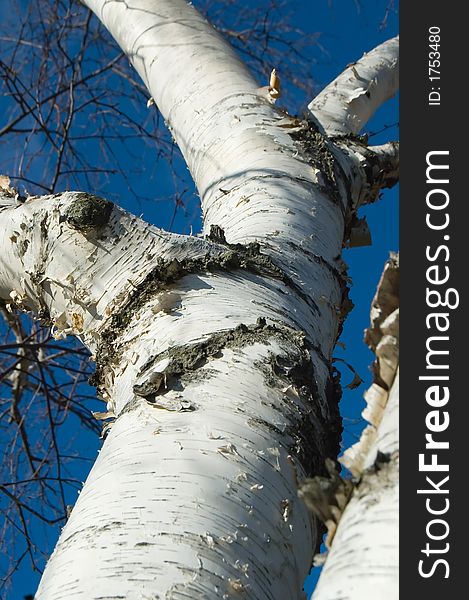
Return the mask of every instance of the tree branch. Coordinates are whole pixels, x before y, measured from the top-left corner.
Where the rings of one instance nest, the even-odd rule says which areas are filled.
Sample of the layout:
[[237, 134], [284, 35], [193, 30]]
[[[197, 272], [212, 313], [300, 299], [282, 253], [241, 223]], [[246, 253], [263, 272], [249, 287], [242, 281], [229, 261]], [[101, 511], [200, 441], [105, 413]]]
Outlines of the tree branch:
[[85, 0], [85, 4], [96, 14], [131, 61], [155, 101], [169, 128], [184, 155], [200, 189], [201, 179], [197, 172], [206, 160], [216, 160], [209, 147], [204, 147], [204, 152], [200, 151], [200, 144], [194, 142], [194, 134], [205, 121], [207, 113], [224, 101], [256, 92], [258, 85], [230, 46], [193, 6], [184, 0], [133, 0], [118, 3], [99, 0]]
[[[32, 197], [19, 204], [12, 191], [0, 193], [0, 211], [2, 226], [0, 261], [0, 299], [16, 308], [33, 311], [52, 325], [54, 335], [58, 339], [69, 333], [77, 336], [93, 352], [102, 329], [114, 311], [127, 302], [138, 284], [154, 269], [157, 260], [181, 259], [182, 255], [200, 256], [208, 253], [215, 245], [198, 238], [167, 233], [152, 226], [103, 199], [86, 193], [70, 192], [52, 196]], [[218, 247], [219, 254], [225, 249]]]
[[399, 49], [399, 37], [394, 37], [363, 56], [360, 60], [351, 64], [308, 105], [308, 109], [329, 135], [338, 134], [356, 134], [360, 132], [377, 109], [387, 100], [394, 96], [398, 89]]

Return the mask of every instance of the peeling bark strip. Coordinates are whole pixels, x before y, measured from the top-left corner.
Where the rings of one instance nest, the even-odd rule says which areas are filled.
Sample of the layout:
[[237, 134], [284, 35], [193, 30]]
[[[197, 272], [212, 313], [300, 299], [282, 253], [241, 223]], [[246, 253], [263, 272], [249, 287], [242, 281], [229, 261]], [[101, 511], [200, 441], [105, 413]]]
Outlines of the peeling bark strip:
[[324, 542], [327, 550], [329, 550], [338, 524], [342, 515], [344, 509], [354, 488], [352, 481], [340, 477], [337, 471], [335, 462], [328, 458], [325, 462], [328, 474], [327, 478], [319, 475], [307, 480], [299, 489], [298, 493], [299, 497], [303, 500], [308, 508], [327, 528], [327, 536]]

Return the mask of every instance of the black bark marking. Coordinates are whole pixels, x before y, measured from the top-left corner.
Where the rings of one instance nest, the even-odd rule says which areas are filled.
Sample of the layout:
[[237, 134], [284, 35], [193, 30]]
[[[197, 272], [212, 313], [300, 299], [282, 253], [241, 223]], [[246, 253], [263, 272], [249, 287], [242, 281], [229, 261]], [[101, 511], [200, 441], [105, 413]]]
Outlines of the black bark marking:
[[96, 371], [90, 380], [91, 385], [99, 386], [105, 369], [118, 355], [118, 339], [129, 324], [138, 310], [153, 298], [155, 294], [167, 285], [175, 282], [188, 274], [221, 271], [245, 270], [263, 277], [272, 278], [279, 280], [294, 291], [310, 308], [319, 314], [319, 309], [315, 301], [305, 294], [281, 268], [276, 265], [270, 257], [262, 253], [258, 243], [251, 243], [245, 246], [240, 244], [227, 244], [222, 228], [212, 225], [214, 239], [209, 237], [209, 241], [216, 243], [220, 242], [228, 248], [224, 253], [220, 248], [218, 254], [206, 253], [203, 257], [166, 260], [158, 259], [157, 265], [135, 289], [128, 301], [119, 312], [111, 316], [110, 322], [101, 336], [101, 342], [96, 353]]
[[347, 181], [344, 179], [342, 170], [334, 154], [334, 146], [328, 137], [319, 131], [312, 122], [304, 120], [300, 129], [290, 132], [289, 134], [296, 144], [305, 161], [319, 171], [324, 181], [322, 185], [318, 184], [319, 189], [323, 190], [325, 194], [333, 203], [339, 207], [344, 217], [345, 215], [343, 204], [341, 201], [338, 184], [339, 178], [346, 187]]
[[[200, 376], [199, 370], [212, 358], [218, 357], [225, 348], [241, 348], [258, 343], [269, 344], [273, 338], [284, 342], [281, 354], [271, 353], [266, 361], [262, 361], [253, 365], [263, 373], [265, 384], [276, 389], [294, 388], [296, 397], [290, 398], [284, 393], [282, 415], [288, 415], [289, 425], [283, 433], [269, 423], [261, 423], [269, 430], [292, 440], [289, 450], [299, 461], [308, 475], [322, 473], [325, 457], [337, 457], [342, 429], [338, 405], [341, 394], [338, 372], [330, 366], [331, 379], [326, 391], [326, 404], [322, 403], [316, 381], [315, 370], [311, 355], [319, 352], [307, 340], [304, 332], [276, 324], [267, 324], [265, 318], [259, 318], [254, 325], [241, 324], [235, 328], [214, 333], [203, 341], [170, 348], [150, 358], [136, 377], [140, 379], [148, 373], [148, 379], [142, 384], [134, 386], [134, 393], [153, 403], [156, 398], [171, 389], [178, 390]], [[152, 367], [165, 359], [169, 359], [169, 364], [158, 377], [152, 377]], [[211, 373], [204, 370], [204, 376], [209, 377]], [[251, 423], [261, 425], [254, 418]]]
[[98, 196], [80, 192], [76, 194], [73, 200], [65, 212], [65, 220], [73, 228], [85, 233], [94, 230], [101, 230], [108, 222], [114, 206], [112, 202]]

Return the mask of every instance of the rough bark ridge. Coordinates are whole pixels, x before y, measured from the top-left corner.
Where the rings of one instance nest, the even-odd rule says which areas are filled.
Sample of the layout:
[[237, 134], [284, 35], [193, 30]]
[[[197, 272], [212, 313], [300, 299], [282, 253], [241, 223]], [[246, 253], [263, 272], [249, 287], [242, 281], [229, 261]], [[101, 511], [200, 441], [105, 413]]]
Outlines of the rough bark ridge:
[[[152, 227], [96, 196], [69, 192], [57, 196], [29, 199], [19, 207], [6, 192], [1, 198], [2, 250], [0, 264], [0, 298], [21, 309], [32, 310], [51, 323], [57, 336], [77, 334], [92, 351], [98, 366], [94, 384], [107, 403], [107, 438], [44, 573], [36, 598], [43, 600], [109, 598], [229, 598], [241, 595], [258, 600], [302, 598], [301, 588], [320, 538], [317, 524], [296, 494], [304, 478], [325, 472], [324, 458], [337, 456], [340, 431], [337, 379], [329, 358], [349, 307], [346, 273], [340, 255], [344, 242], [361, 243], [363, 225], [355, 219], [358, 206], [375, 198], [381, 187], [395, 183], [399, 153], [394, 145], [373, 149], [345, 128], [332, 138], [317, 112], [310, 122], [300, 120], [273, 106], [276, 95], [257, 84], [233, 52], [195, 10], [183, 0], [129, 0], [125, 2], [85, 1], [103, 22], [140, 73], [183, 153], [203, 201], [205, 239], [170, 234]], [[382, 49], [382, 58], [395, 51], [393, 44]]]

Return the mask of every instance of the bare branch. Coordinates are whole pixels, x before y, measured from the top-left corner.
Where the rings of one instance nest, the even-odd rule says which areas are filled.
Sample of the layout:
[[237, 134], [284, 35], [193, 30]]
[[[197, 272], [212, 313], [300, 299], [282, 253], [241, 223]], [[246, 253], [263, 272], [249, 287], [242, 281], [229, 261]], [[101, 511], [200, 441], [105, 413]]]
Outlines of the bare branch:
[[394, 96], [398, 89], [399, 47], [399, 38], [396, 37], [385, 42], [370, 52], [365, 54], [360, 60], [351, 64], [308, 105], [308, 109], [329, 135], [340, 134], [358, 134], [377, 109], [387, 100]]

